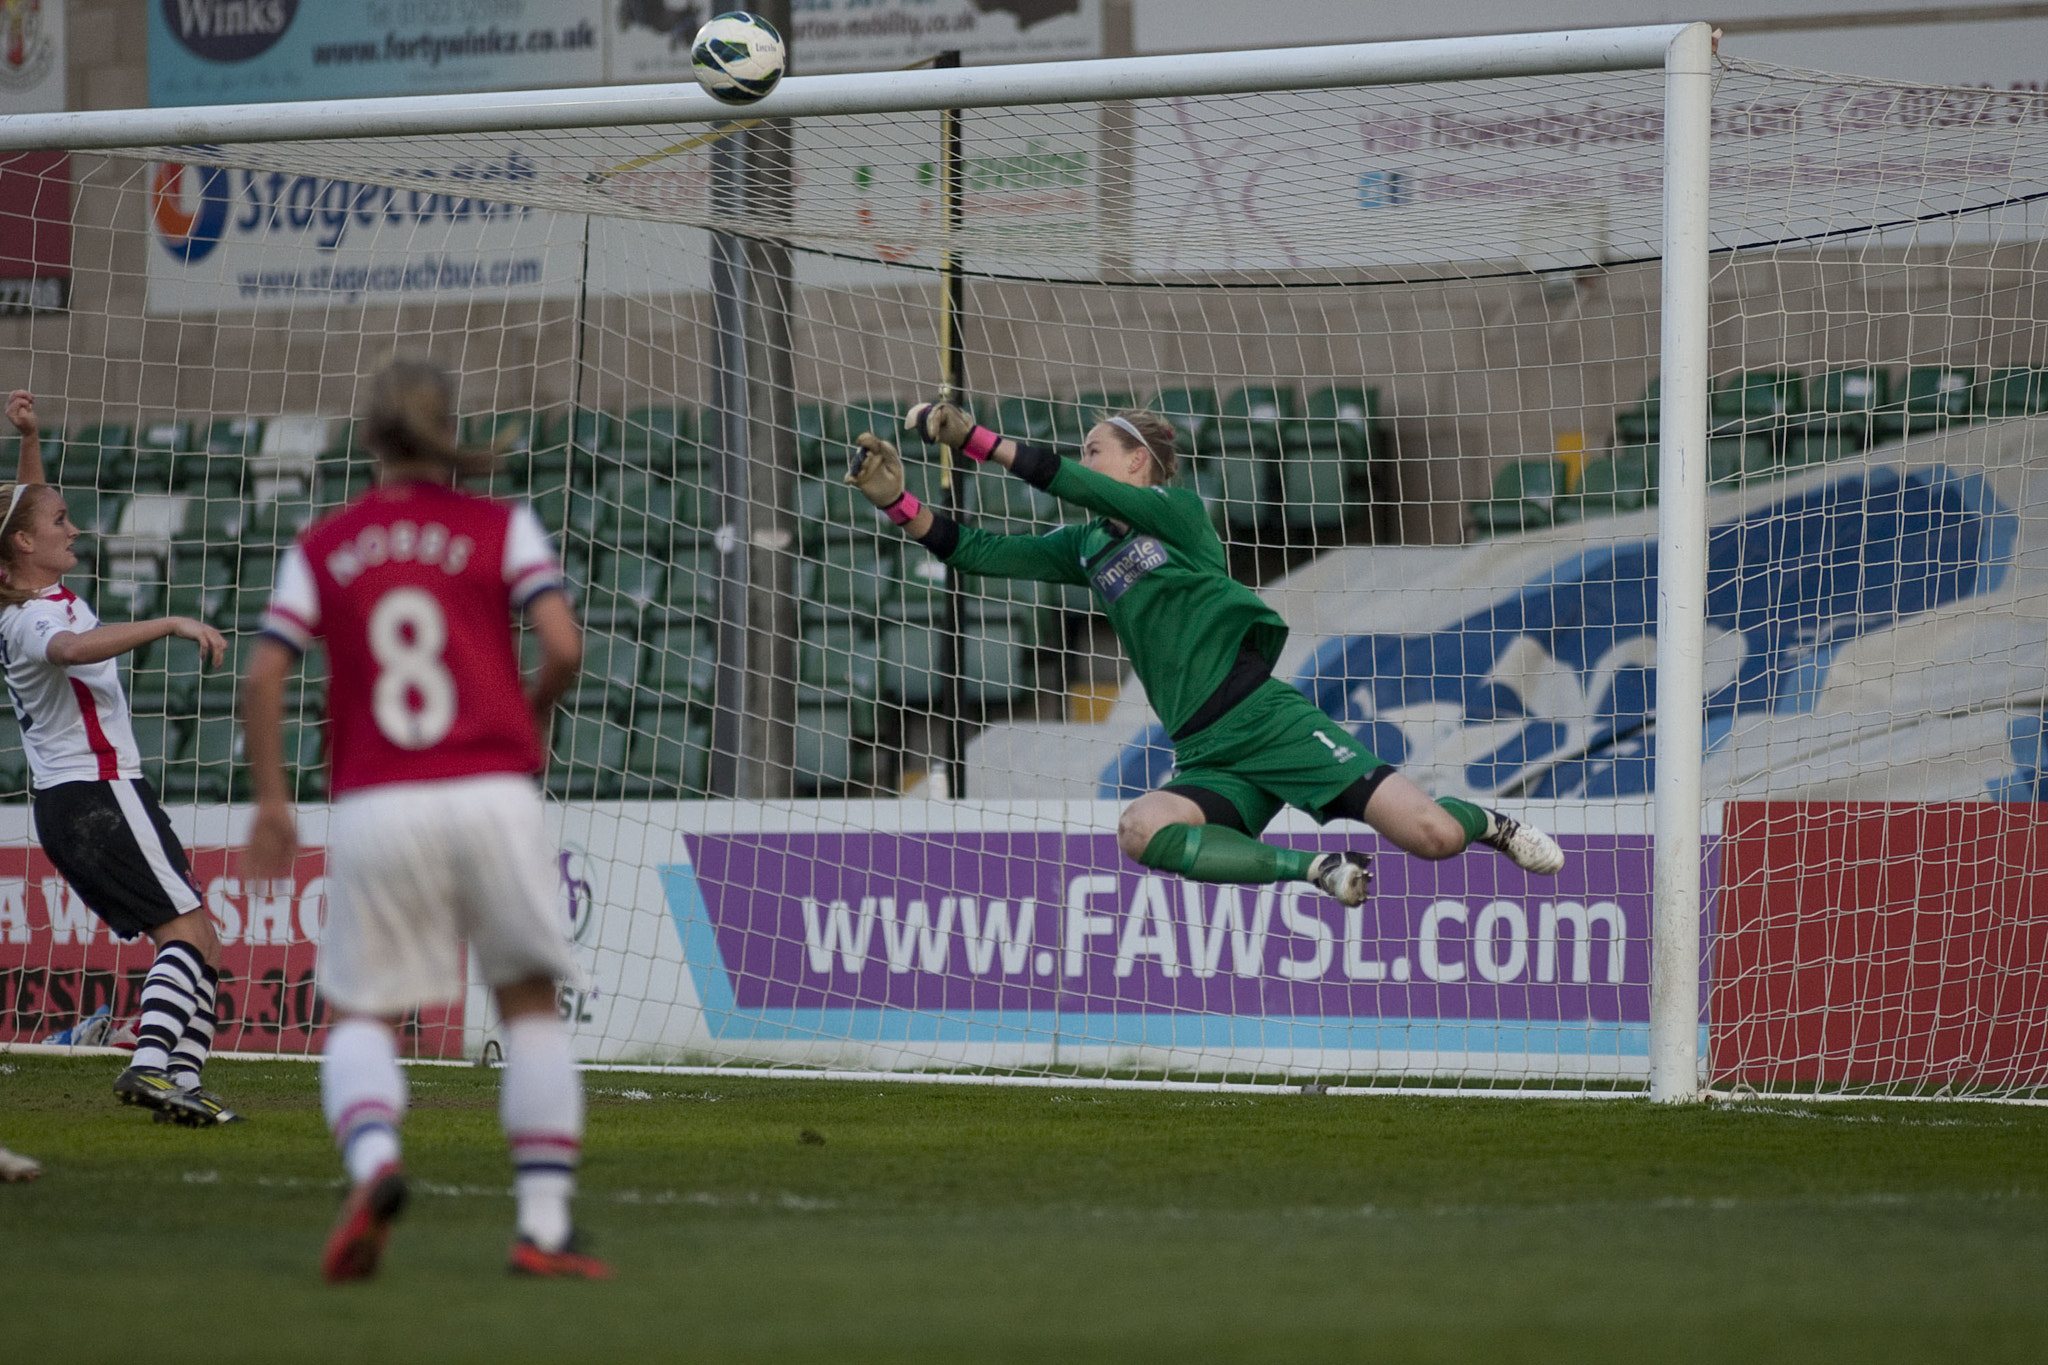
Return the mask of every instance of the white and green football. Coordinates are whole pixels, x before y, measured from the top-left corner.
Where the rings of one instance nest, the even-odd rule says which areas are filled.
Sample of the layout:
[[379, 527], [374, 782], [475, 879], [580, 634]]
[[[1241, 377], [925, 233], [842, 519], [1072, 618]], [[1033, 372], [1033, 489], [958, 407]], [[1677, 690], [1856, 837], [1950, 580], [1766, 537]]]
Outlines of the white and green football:
[[699, 29], [692, 46], [692, 71], [699, 84], [712, 95], [727, 103], [744, 104], [755, 102], [772, 91], [783, 75], [786, 59], [783, 39], [767, 20], [742, 10], [716, 15]]

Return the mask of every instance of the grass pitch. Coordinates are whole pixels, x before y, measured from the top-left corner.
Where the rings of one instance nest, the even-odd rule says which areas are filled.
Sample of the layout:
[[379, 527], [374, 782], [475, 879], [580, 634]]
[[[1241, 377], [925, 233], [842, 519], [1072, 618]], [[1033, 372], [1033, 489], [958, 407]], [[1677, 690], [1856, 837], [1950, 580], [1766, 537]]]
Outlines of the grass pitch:
[[1267, 1360], [2036, 1360], [2048, 1349], [2048, 1109], [1899, 1103], [1653, 1108], [1644, 1103], [1214, 1095], [715, 1079], [594, 1072], [579, 1222], [620, 1275], [604, 1285], [513, 1282], [501, 1270], [513, 1218], [492, 1073], [417, 1067], [406, 1150], [416, 1196], [375, 1283], [335, 1289], [319, 1283], [316, 1261], [341, 1190], [311, 1065], [220, 1061], [212, 1080], [250, 1121], [203, 1133], [157, 1125], [111, 1100], [115, 1062], [0, 1056], [0, 1142], [45, 1161], [39, 1183], [0, 1187], [0, 1336], [9, 1359], [274, 1361]]

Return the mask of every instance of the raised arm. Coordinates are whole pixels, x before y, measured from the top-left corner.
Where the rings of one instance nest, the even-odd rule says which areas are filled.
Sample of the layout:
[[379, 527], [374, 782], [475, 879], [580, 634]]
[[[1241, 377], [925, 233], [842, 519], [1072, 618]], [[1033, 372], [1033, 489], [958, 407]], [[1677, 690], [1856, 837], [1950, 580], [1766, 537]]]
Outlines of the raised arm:
[[17, 483], [42, 483], [46, 481], [40, 451], [39, 428], [33, 395], [28, 390], [14, 390], [6, 402], [6, 417], [21, 435], [21, 441], [16, 476]]
[[1022, 445], [975, 423], [971, 415], [951, 403], [918, 404], [906, 414], [905, 425], [928, 441], [957, 449], [968, 459], [995, 463], [1054, 496], [1170, 542], [1200, 542], [1212, 536], [1205, 517], [1184, 501], [1164, 496], [1161, 488], [1130, 485], [1097, 473], [1044, 448]]
[[931, 510], [905, 489], [900, 458], [894, 446], [869, 432], [860, 434], [846, 480], [892, 521], [946, 563], [975, 574], [1056, 583], [1078, 583], [1086, 580], [1072, 551], [1070, 527], [1045, 536], [995, 535], [964, 526]]

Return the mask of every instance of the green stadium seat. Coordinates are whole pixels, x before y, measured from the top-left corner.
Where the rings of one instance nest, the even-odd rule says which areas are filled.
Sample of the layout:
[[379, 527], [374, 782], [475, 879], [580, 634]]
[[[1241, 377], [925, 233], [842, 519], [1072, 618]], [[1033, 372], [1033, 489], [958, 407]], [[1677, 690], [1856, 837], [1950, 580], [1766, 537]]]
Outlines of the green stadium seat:
[[808, 553], [816, 553], [822, 547], [835, 542], [873, 541], [887, 523], [861, 493], [843, 482], [840, 473], [828, 470], [818, 476], [800, 471], [796, 476], [796, 494], [799, 522], [798, 531], [801, 544]]
[[879, 646], [873, 634], [851, 622], [814, 624], [802, 631], [798, 644], [798, 679], [801, 684], [843, 698], [854, 696], [873, 697], [879, 684]]
[[1211, 458], [1195, 468], [1195, 486], [1229, 532], [1242, 535], [1254, 532], [1261, 526], [1274, 506], [1277, 480], [1274, 462], [1252, 450], [1240, 450]]
[[717, 667], [715, 633], [711, 628], [681, 623], [653, 628], [643, 636], [639, 655], [641, 663], [640, 682], [665, 705], [679, 703], [707, 706], [713, 702]]
[[1810, 389], [1812, 404], [1803, 424], [1806, 434], [1854, 438], [1859, 444], [1868, 439], [1874, 417], [1893, 403], [1890, 371], [1871, 367], [1856, 367], [1828, 371], [1818, 377]]
[[98, 590], [99, 614], [105, 619], [118, 622], [148, 619], [161, 614], [166, 583], [165, 562], [161, 556], [137, 554], [109, 557], [100, 567]]
[[[167, 765], [183, 756], [185, 725], [161, 715], [136, 713], [131, 715], [131, 724], [144, 776], [159, 793], [163, 792]], [[13, 729], [11, 712], [8, 718], [12, 736], [18, 745], [18, 729]], [[0, 790], [6, 787], [4, 775], [0, 775]]]
[[[583, 664], [578, 686], [579, 695], [601, 689], [606, 699], [602, 704], [611, 705], [630, 697], [640, 678], [642, 647], [636, 633], [600, 628], [585, 629]], [[583, 694], [578, 705], [590, 705], [594, 698]]]
[[191, 738], [178, 758], [166, 762], [162, 791], [166, 802], [192, 801], [215, 804], [246, 795], [247, 778], [241, 750], [242, 728], [232, 713], [202, 715], [190, 728]]
[[0, 707], [0, 802], [23, 802], [29, 798], [29, 767], [18, 724], [11, 707]]
[[677, 467], [672, 480], [672, 519], [675, 526], [684, 532], [692, 534], [713, 531], [723, 520], [723, 500], [717, 469], [704, 466], [686, 465]]
[[1983, 392], [1974, 405], [1976, 411], [1987, 417], [2001, 418], [2030, 415], [2048, 410], [2048, 370], [2008, 367], [1992, 371], [1984, 386]]
[[1708, 443], [1708, 474], [1710, 487], [1721, 489], [1737, 485], [1748, 479], [1773, 476], [1777, 471], [1776, 449], [1770, 435], [1713, 436]]
[[[1030, 651], [1035, 647], [1036, 627], [1030, 616], [990, 617], [964, 621], [958, 649], [962, 701], [966, 703], [1011, 701], [1035, 688]], [[942, 628], [935, 623], [885, 623], [879, 636], [881, 693], [911, 706], [927, 706], [939, 700], [944, 694]]]
[[796, 787], [804, 794], [818, 794], [841, 790], [855, 783], [869, 781], [871, 774], [871, 759], [854, 735], [853, 707], [843, 702], [823, 701], [807, 704], [800, 701], [795, 712], [794, 761]]
[[213, 419], [207, 428], [203, 447], [210, 453], [248, 458], [259, 453], [264, 427], [262, 419], [250, 417], [224, 417]]
[[[907, 454], [923, 451], [922, 441], [903, 428], [903, 415], [915, 400], [900, 400], [890, 397], [874, 397], [849, 401], [843, 411], [842, 421], [847, 441], [851, 444], [862, 432], [870, 432], [892, 442]], [[836, 476], [844, 471], [831, 469], [828, 462], [828, 472]]]
[[1328, 532], [1341, 528], [1349, 512], [1352, 461], [1347, 458], [1343, 446], [1335, 439], [1326, 437], [1322, 444], [1292, 445], [1282, 453], [1278, 465], [1279, 485], [1284, 523], [1290, 531], [1298, 533]]
[[278, 495], [250, 505], [242, 527], [242, 539], [245, 544], [281, 547], [289, 545], [315, 516], [315, 506], [312, 495], [306, 492], [282, 491]]
[[234, 572], [223, 559], [196, 549], [180, 549], [172, 555], [164, 614], [194, 617], [216, 625], [232, 619], [236, 586]]
[[624, 725], [602, 713], [564, 713], [556, 721], [547, 784], [549, 792], [564, 800], [616, 799], [623, 790], [626, 762], [631, 743], [631, 732]]
[[1793, 372], [1777, 368], [1737, 372], [1724, 378], [1709, 394], [1709, 426], [1715, 436], [1782, 435], [1805, 408], [1804, 378]]
[[103, 492], [87, 483], [61, 487], [72, 524], [89, 534], [97, 535], [109, 532], [118, 524], [120, 510], [125, 503], [125, 496], [117, 492]]
[[529, 411], [507, 411], [475, 415], [461, 419], [460, 434], [463, 444], [475, 447], [496, 447], [503, 443], [503, 448], [508, 455], [532, 451], [539, 428], [537, 414]]
[[873, 618], [878, 616], [892, 565], [874, 542], [828, 545], [820, 558], [803, 561], [798, 585], [802, 617], [806, 622], [841, 620], [853, 617]]
[[1567, 468], [1561, 461], [1539, 458], [1514, 461], [1497, 471], [1489, 500], [1473, 504], [1469, 510], [1473, 532], [1477, 538], [1546, 527], [1560, 520], [1574, 520], [1578, 509], [1570, 505], [1566, 492]]
[[125, 681], [133, 714], [189, 718], [197, 714], [202, 676], [196, 648], [182, 641], [175, 647], [159, 640], [145, 655], [140, 650], [130, 656], [131, 662]]
[[977, 524], [988, 530], [1011, 533], [1027, 530], [1049, 530], [1061, 522], [1061, 507], [1057, 499], [1023, 480], [994, 469], [985, 469], [976, 473], [968, 484], [969, 506]]
[[[251, 652], [260, 637], [252, 627], [223, 633], [227, 636], [228, 653], [221, 667], [201, 670], [196, 645], [179, 641], [167, 642], [169, 668], [173, 670], [192, 670], [197, 672], [197, 708], [200, 715], [231, 714], [236, 710], [241, 680], [245, 673]], [[247, 595], [238, 593], [238, 610], [246, 612], [250, 609]]]
[[1146, 406], [1176, 427], [1177, 449], [1181, 454], [1200, 458], [1213, 452], [1217, 444], [1215, 428], [1220, 408], [1215, 390], [1207, 388], [1166, 388], [1155, 393]]
[[665, 473], [680, 464], [696, 464], [697, 421], [693, 409], [676, 406], [642, 406], [630, 410], [620, 423], [616, 445], [623, 461], [629, 468], [651, 469]]
[[799, 465], [805, 470], [822, 471], [842, 463], [846, 456], [843, 448], [849, 440], [845, 430], [843, 415], [839, 409], [823, 403], [801, 403], [795, 411]]
[[1269, 386], [1248, 386], [1231, 393], [1224, 399], [1216, 421], [1216, 430], [1220, 449], [1227, 456], [1255, 453], [1269, 457], [1276, 456], [1284, 441], [1283, 424], [1296, 416], [1296, 395], [1294, 389]]
[[1017, 397], [1002, 399], [996, 404], [994, 421], [987, 424], [1003, 436], [1015, 441], [1044, 446], [1054, 444], [1058, 438], [1059, 426], [1058, 405], [1049, 397]]
[[1374, 427], [1378, 420], [1379, 390], [1361, 387], [1330, 386], [1318, 389], [1308, 395], [1299, 429], [1307, 448], [1320, 450], [1333, 439], [1347, 461], [1360, 466], [1373, 457]]
[[325, 726], [320, 719], [288, 715], [283, 724], [283, 753], [289, 781], [294, 785], [296, 801], [324, 800], [327, 794], [327, 776], [325, 760]]
[[589, 621], [636, 622], [648, 608], [664, 601], [668, 566], [663, 558], [634, 551], [607, 551], [600, 554], [583, 610]]
[[627, 762], [626, 795], [639, 799], [689, 798], [702, 796], [709, 785], [711, 725], [695, 713], [681, 706], [665, 706], [653, 709], [632, 726]]
[[718, 613], [723, 570], [722, 557], [713, 545], [698, 543], [685, 546], [674, 553], [669, 562], [664, 594], [657, 604], [664, 610], [671, 621], [699, 618], [715, 620]]
[[598, 544], [636, 549], [647, 545], [663, 550], [673, 537], [675, 486], [670, 475], [642, 469], [628, 469], [603, 476], [598, 492], [598, 519], [594, 534]]
[[523, 495], [544, 527], [558, 539], [567, 527], [571, 492], [566, 481], [530, 488]]
[[885, 590], [884, 610], [891, 618], [915, 621], [944, 620], [948, 585], [947, 565], [920, 547], [907, 544], [892, 563], [892, 578]]
[[1863, 434], [1843, 431], [1810, 430], [1802, 434], [1795, 433], [1787, 442], [1782, 462], [1786, 473], [1810, 466], [1828, 463], [1858, 452], [1865, 447]]
[[136, 453], [133, 426], [108, 423], [86, 426], [67, 437], [44, 435], [40, 443], [46, 478], [61, 485], [122, 489], [133, 485]]
[[1971, 420], [1975, 371], [1939, 366], [1923, 366], [1908, 369], [1904, 402], [1895, 402], [1877, 414], [1873, 426], [1875, 436], [1880, 439], [1940, 430]]

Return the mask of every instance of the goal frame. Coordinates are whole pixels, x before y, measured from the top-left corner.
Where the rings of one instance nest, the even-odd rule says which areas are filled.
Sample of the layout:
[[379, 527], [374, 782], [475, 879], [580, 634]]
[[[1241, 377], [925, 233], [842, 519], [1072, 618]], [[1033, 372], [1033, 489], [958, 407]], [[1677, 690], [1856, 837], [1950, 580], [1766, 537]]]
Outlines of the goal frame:
[[[1708, 24], [1690, 23], [1188, 55], [794, 77], [745, 112], [766, 119], [1113, 101], [1600, 72], [1662, 70], [1665, 74], [1660, 369], [1662, 389], [1656, 703], [1660, 730], [1669, 736], [1703, 733], [1707, 550], [1709, 183], [1713, 40]], [[0, 151], [69, 150], [87, 151], [719, 122], [736, 110], [688, 83], [0, 116]], [[1702, 753], [1695, 744], [1660, 745], [1654, 784], [1654, 908], [1649, 1049], [1651, 1100], [1681, 1103], [1701, 1096]]]

